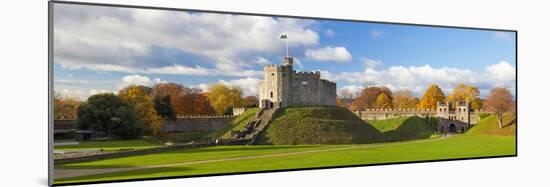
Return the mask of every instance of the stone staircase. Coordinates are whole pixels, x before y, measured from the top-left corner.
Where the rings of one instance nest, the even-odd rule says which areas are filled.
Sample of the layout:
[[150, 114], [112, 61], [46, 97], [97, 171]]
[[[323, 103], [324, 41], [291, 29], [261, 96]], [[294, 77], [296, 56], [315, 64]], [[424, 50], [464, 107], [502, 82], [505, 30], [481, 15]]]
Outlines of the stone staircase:
[[256, 115], [254, 119], [255, 120], [252, 120], [246, 125], [244, 130], [232, 133], [232, 137], [236, 138], [249, 139], [250, 139], [250, 143], [248, 144], [254, 144], [262, 131], [267, 128], [269, 124], [277, 114], [280, 111], [278, 107], [268, 109], [264, 108], [259, 111]]

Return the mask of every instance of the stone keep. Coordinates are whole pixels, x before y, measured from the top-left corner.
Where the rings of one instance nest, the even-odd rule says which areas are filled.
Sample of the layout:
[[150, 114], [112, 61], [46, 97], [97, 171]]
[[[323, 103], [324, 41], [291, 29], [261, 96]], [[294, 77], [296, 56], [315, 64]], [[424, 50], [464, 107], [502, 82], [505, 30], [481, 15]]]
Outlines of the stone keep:
[[264, 65], [264, 80], [259, 83], [259, 107], [262, 108], [285, 107], [294, 106], [314, 106], [327, 105], [331, 106], [336, 105], [336, 83], [328, 80], [320, 79], [320, 71], [312, 72], [298, 72], [294, 71], [292, 66], [293, 62], [293, 57], [285, 57], [282, 65], [271, 65], [273, 64]]

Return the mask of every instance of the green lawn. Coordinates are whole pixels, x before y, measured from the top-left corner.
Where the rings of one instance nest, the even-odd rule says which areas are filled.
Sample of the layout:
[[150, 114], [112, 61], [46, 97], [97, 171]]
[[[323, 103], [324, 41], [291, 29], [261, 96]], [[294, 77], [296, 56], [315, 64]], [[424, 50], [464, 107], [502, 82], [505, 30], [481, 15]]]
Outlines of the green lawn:
[[121, 158], [78, 163], [60, 165], [56, 165], [56, 168], [88, 169], [107, 168], [117, 168], [128, 167], [145, 166], [177, 163], [226, 158], [232, 158], [246, 156], [250, 156], [263, 155], [277, 153], [283, 153], [300, 151], [315, 150], [342, 147], [348, 147], [351, 145], [326, 145], [322, 146], [308, 145], [290, 146], [292, 145], [283, 145], [279, 146], [221, 146], [184, 150], [174, 151], [155, 154], [127, 157]]
[[141, 149], [157, 147], [162, 146], [162, 145], [154, 143], [144, 140], [116, 140], [114, 141], [90, 141], [80, 142], [79, 145], [70, 145], [54, 146], [54, 150], [58, 150], [73, 151], [77, 150], [94, 149], [112, 150], [127, 149]]
[[348, 148], [344, 150], [327, 150], [323, 152], [308, 153], [238, 160], [222, 161], [210, 163], [200, 163], [188, 165], [143, 169], [114, 173], [109, 173], [56, 180], [57, 183], [116, 180], [125, 179], [212, 174], [273, 170], [352, 165], [432, 160], [494, 156], [512, 155], [516, 154], [515, 136], [456, 135], [449, 138], [390, 143], [354, 145], [342, 145], [336, 146], [332, 145], [312, 146], [231, 146], [215, 147], [183, 151], [178, 151], [158, 154], [115, 159], [76, 164], [67, 164], [62, 167], [81, 168], [92, 168], [96, 166], [104, 167], [109, 165], [117, 167], [132, 166], [138, 166], [165, 163], [181, 163], [200, 160], [210, 160], [216, 158], [226, 158], [285, 152], [298, 152], [317, 149]]

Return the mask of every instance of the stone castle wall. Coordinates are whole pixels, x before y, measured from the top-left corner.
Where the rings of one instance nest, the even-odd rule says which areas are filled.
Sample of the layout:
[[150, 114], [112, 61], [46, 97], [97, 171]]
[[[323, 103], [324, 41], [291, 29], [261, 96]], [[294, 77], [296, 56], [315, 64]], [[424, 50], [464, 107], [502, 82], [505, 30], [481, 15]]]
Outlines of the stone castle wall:
[[168, 133], [175, 132], [190, 132], [205, 131], [209, 132], [217, 130], [224, 127], [224, 126], [232, 121], [236, 117], [232, 116], [180, 116], [174, 121], [166, 121], [162, 124], [161, 128], [162, 132]]
[[[209, 131], [214, 131], [224, 127], [224, 126], [232, 121], [236, 116], [178, 116], [175, 121], [166, 121], [161, 124], [161, 130], [166, 133], [177, 132], [186, 132]], [[64, 132], [67, 130], [77, 130], [77, 119], [71, 119], [69, 120], [54, 120], [54, 132]]]
[[320, 78], [320, 72], [297, 72], [292, 70], [292, 59], [285, 58], [284, 65], [264, 65], [264, 80], [260, 82], [259, 96], [260, 104], [260, 108], [269, 107], [265, 101], [266, 100], [270, 102], [274, 105], [282, 107], [293, 106], [330, 105], [336, 105], [336, 83], [330, 81], [324, 80]]

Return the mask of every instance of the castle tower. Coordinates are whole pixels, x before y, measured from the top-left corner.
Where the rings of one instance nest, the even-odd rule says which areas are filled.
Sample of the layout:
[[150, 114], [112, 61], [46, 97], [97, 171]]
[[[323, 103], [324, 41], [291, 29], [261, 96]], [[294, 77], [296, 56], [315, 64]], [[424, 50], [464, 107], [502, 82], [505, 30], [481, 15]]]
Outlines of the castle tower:
[[288, 100], [290, 92], [289, 89], [290, 82], [293, 70], [292, 69], [292, 65], [293, 61], [292, 57], [285, 57], [282, 66], [274, 65], [264, 65], [264, 80], [260, 82], [260, 108], [285, 107], [289, 105]]
[[287, 57], [289, 56], [285, 57], [284, 56], [283, 65], [288, 66], [292, 66], [293, 64], [293, 58], [291, 57]]

